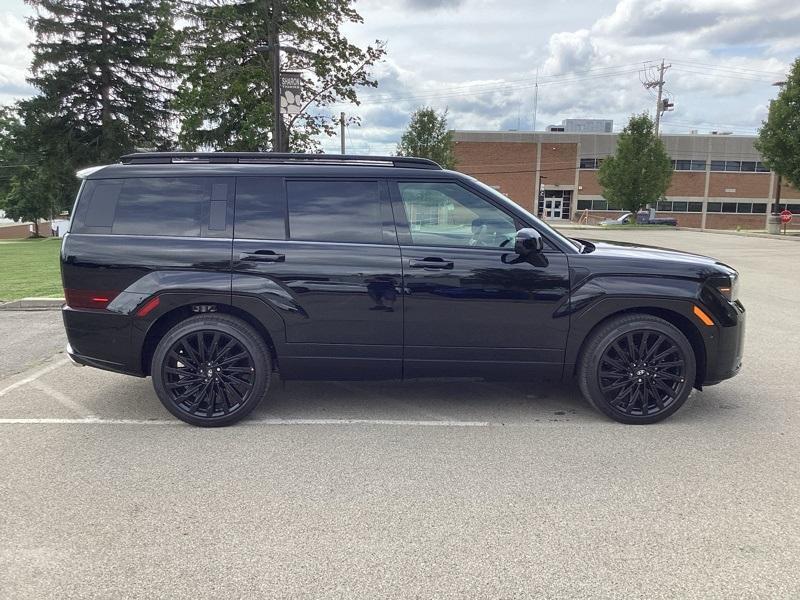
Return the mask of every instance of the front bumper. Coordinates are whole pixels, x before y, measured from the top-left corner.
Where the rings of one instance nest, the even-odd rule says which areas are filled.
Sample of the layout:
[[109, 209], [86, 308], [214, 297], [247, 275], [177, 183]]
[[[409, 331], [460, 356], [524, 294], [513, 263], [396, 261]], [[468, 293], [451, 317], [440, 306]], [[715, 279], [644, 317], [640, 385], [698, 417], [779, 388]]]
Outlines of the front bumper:
[[745, 332], [745, 310], [741, 302], [737, 301], [731, 304], [731, 310], [727, 312], [725, 323], [717, 326], [714, 347], [710, 353], [708, 351], [705, 377], [703, 382], [704, 386], [713, 385], [730, 378], [738, 374], [742, 366]]

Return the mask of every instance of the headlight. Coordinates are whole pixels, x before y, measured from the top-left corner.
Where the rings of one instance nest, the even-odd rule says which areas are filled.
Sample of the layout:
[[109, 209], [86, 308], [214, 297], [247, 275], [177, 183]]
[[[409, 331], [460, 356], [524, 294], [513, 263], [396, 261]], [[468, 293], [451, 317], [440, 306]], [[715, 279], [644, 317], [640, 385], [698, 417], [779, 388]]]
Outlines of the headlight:
[[732, 274], [726, 281], [722, 280], [713, 282], [716, 288], [729, 302], [735, 302], [738, 298], [739, 279], [738, 274]]

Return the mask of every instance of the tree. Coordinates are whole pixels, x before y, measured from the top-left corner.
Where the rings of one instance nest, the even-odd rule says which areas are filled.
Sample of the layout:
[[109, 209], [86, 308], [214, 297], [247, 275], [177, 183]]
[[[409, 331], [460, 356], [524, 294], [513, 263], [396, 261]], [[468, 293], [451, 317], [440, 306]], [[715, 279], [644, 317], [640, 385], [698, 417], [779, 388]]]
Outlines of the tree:
[[632, 115], [627, 125], [619, 135], [615, 154], [602, 162], [598, 174], [598, 180], [603, 189], [603, 194], [610, 204], [634, 212], [647, 204], [653, 204], [663, 197], [669, 185], [673, 173], [672, 163], [661, 140], [655, 135], [654, 124], [647, 114]]
[[397, 148], [397, 156], [413, 156], [432, 159], [445, 168], [452, 169], [455, 165], [452, 134], [447, 128], [447, 108], [440, 114], [434, 109], [430, 107], [424, 107], [416, 110], [412, 115], [410, 124], [403, 134]]
[[170, 144], [170, 112], [168, 106], [171, 96], [170, 80], [174, 77], [172, 22], [172, 0], [25, 0], [37, 10], [37, 16], [29, 21], [37, 39], [31, 46], [33, 51], [32, 76], [29, 80], [53, 110], [51, 118], [69, 121], [70, 135], [87, 147], [86, 159], [93, 163], [110, 161], [137, 147], [164, 148]]
[[[37, 96], [0, 110], [0, 187], [0, 208], [5, 207], [9, 217], [32, 219], [50, 217], [71, 206], [79, 183], [76, 179], [74, 164], [87, 164], [87, 147], [73, 135], [75, 130], [69, 118], [54, 116], [57, 111], [43, 96]], [[22, 190], [33, 190], [46, 191], [46, 199], [29, 199], [20, 197]], [[14, 209], [11, 205], [24, 208]], [[12, 217], [19, 212], [20, 217]]]
[[777, 97], [770, 105], [767, 121], [763, 123], [755, 145], [768, 167], [795, 187], [800, 189], [800, 57], [794, 61], [786, 81]]
[[[318, 148], [315, 138], [318, 134], [335, 135], [337, 122], [334, 118], [319, 111], [308, 111], [309, 106], [323, 107], [341, 101], [358, 104], [357, 87], [378, 85], [370, 76], [370, 68], [386, 53], [380, 41], [363, 49], [349, 42], [340, 30], [343, 24], [363, 21], [349, 0], [180, 0], [181, 14], [190, 24], [181, 31], [182, 82], [178, 90], [175, 106], [181, 114], [179, 143], [188, 149], [205, 148], [236, 151], [303, 150]], [[272, 48], [269, 34], [275, 24], [280, 33], [282, 70], [303, 71], [303, 111], [283, 120], [283, 148], [272, 148], [271, 133], [273, 122], [273, 84], [270, 66]]]

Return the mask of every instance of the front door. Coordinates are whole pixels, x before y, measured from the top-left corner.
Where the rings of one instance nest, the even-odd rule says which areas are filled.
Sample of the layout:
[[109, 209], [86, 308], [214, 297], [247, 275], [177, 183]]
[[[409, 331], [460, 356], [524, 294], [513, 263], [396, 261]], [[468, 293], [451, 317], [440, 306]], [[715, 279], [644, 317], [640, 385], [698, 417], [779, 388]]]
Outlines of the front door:
[[392, 184], [392, 203], [402, 255], [404, 300], [404, 377], [468, 376], [525, 378], [543, 374], [559, 374], [568, 330], [568, 318], [554, 316], [554, 312], [568, 298], [568, 267], [565, 255], [553, 247], [524, 261], [511, 250], [515, 234], [521, 223], [488, 196], [462, 182], [439, 181], [397, 181]]

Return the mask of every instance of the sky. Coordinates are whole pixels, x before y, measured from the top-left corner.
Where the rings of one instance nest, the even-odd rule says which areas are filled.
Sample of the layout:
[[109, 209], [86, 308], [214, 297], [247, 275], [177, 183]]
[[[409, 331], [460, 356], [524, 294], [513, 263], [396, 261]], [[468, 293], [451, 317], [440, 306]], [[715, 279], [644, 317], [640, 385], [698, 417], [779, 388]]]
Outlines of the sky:
[[[675, 109], [664, 116], [662, 131], [673, 133], [720, 131], [755, 134], [777, 89], [772, 83], [784, 79], [789, 65], [800, 53], [800, 2], [793, 0], [360, 0], [354, 4], [365, 22], [344, 27], [349, 40], [364, 46], [379, 40], [387, 42], [387, 58], [372, 70], [379, 86], [360, 91], [361, 105], [345, 104], [320, 109], [336, 116], [341, 111], [360, 118], [361, 124], [348, 127], [346, 139], [348, 153], [392, 154], [413, 110], [424, 105], [448, 111], [448, 125], [455, 129], [504, 130], [533, 130], [535, 100], [538, 77], [537, 130], [566, 118], [613, 118], [615, 131], [621, 129], [632, 113], [655, 112], [655, 92], [644, 88], [642, 81], [655, 76], [654, 67], [664, 59], [668, 65], [665, 90]], [[0, 104], [34, 93], [25, 81], [30, 55], [27, 46], [32, 40], [24, 19], [32, 13], [22, 0], [0, 0]], [[325, 151], [338, 151], [339, 139], [322, 139]]]

